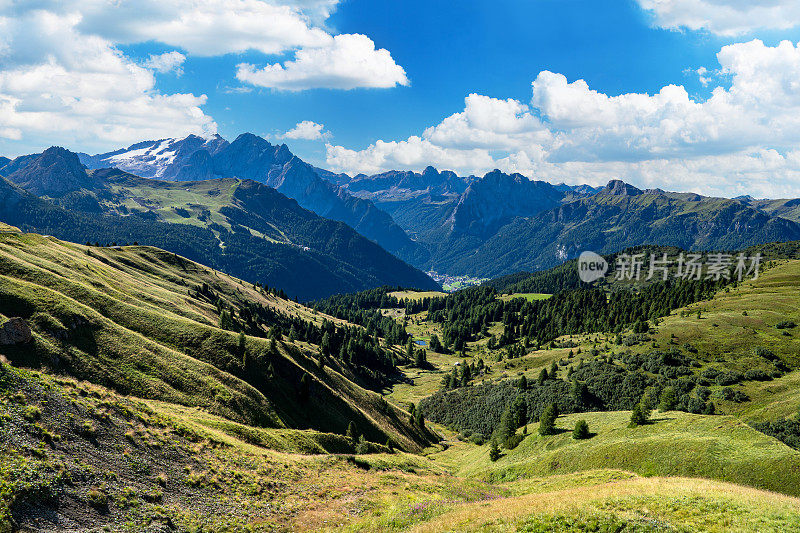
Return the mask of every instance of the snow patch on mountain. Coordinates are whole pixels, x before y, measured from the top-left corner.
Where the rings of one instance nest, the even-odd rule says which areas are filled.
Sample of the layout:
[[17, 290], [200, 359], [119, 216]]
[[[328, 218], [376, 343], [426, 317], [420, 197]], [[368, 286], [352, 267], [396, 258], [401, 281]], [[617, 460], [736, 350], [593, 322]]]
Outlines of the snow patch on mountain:
[[213, 155], [229, 143], [219, 135], [207, 138], [191, 135], [183, 139], [170, 138], [137, 143], [127, 148], [107, 153], [90, 156], [81, 153], [82, 162], [88, 167], [96, 169], [113, 167], [142, 177], [169, 180], [175, 180], [181, 168], [185, 166], [196, 152], [204, 150]]

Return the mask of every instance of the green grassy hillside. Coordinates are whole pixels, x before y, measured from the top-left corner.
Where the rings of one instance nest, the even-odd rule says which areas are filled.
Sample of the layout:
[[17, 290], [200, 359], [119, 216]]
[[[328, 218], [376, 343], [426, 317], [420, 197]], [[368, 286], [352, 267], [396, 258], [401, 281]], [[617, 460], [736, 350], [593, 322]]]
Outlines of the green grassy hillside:
[[[465, 355], [427, 351], [424, 365], [405, 357], [400, 346], [384, 348], [393, 366], [374, 360], [374, 336], [400, 325], [416, 340], [444, 339], [449, 322], [430, 322], [429, 311], [416, 312], [435, 294], [402, 292], [387, 300], [393, 309], [380, 309], [381, 289], [361, 297], [363, 327], [351, 324], [165, 251], [145, 246], [101, 247], [78, 245], [12, 230], [0, 231], [0, 401], [0, 528], [45, 531], [98, 527], [116, 531], [168, 530], [193, 531], [537, 531], [628, 530], [793, 531], [800, 515], [800, 452], [746, 424], [796, 414], [799, 401], [794, 321], [800, 322], [796, 289], [800, 281], [800, 261], [775, 261], [759, 277], [672, 312], [627, 344], [631, 331], [564, 336], [549, 346], [523, 346], [522, 356], [488, 342], [504, 333], [497, 320], [465, 345]], [[403, 409], [412, 400], [424, 412], [439, 396], [443, 378], [483, 357], [485, 363], [464, 385], [445, 393], [499, 418], [506, 400], [524, 393], [529, 398], [527, 435], [492, 462], [488, 445], [470, 442], [476, 434], [419, 422]], [[689, 387], [686, 398], [705, 394], [717, 407], [715, 416], [676, 411], [654, 412], [651, 423], [629, 428], [631, 412], [609, 406], [638, 401], [642, 391], [667, 379], [664, 365]], [[557, 417], [555, 434], [541, 437], [533, 417], [550, 394], [583, 411]], [[475, 301], [484, 307], [523, 305], [523, 299], [494, 296]], [[589, 422], [590, 439], [574, 440], [570, 432], [579, 418]], [[742, 375], [732, 384], [720, 385], [708, 370]], [[32, 340], [9, 341], [9, 331], [24, 337], [24, 328], [16, 316], [31, 328]], [[590, 395], [573, 392], [570, 375], [587, 385]], [[555, 363], [555, 373], [539, 383], [539, 372]], [[364, 441], [345, 436], [351, 421]], [[328, 349], [333, 337], [344, 340], [342, 351]], [[648, 360], [654, 350], [673, 355]], [[521, 374], [530, 380], [525, 390], [518, 384]], [[351, 299], [339, 300], [343, 312]]]
[[[426, 442], [425, 432], [408, 423], [407, 415], [352, 382], [357, 369], [331, 361], [321, 368], [316, 346], [287, 340], [271, 341], [266, 338], [272, 328], [262, 324], [241, 337], [233, 331], [220, 329], [220, 308], [241, 317], [244, 309], [258, 309], [277, 320], [291, 316], [319, 325], [324, 318], [299, 305], [170, 253], [147, 247], [98, 248], [75, 245], [32, 234], [0, 236], [0, 317], [22, 316], [33, 330], [33, 343], [0, 347], [0, 352], [12, 362], [64, 373], [134, 396], [199, 407], [232, 420], [256, 426], [306, 428], [342, 434], [352, 420], [369, 440], [384, 443], [388, 437], [409, 450]], [[207, 289], [202, 295], [195, 290], [204, 283]]]
[[[673, 476], [707, 478], [798, 496], [800, 492], [800, 452], [753, 429], [734, 417], [698, 415], [673, 411], [653, 414], [652, 423], [629, 429], [630, 411], [579, 413], [558, 417], [556, 425], [559, 434], [551, 436], [538, 435], [538, 424], [528, 425], [530, 433], [515, 449], [504, 450], [502, 457], [495, 462], [489, 460], [488, 445], [478, 446], [459, 443], [432, 457], [463, 475], [495, 482], [605, 468], [624, 470], [647, 476]], [[572, 433], [576, 420], [587, 420], [592, 437], [586, 440], [573, 440]]]
[[[639, 372], [643, 377], [640, 388], [679, 378], [689, 394], [694, 389], [714, 404], [717, 413], [736, 415], [746, 422], [761, 422], [796, 416], [800, 404], [798, 344], [798, 326], [800, 322], [800, 299], [796, 293], [800, 282], [800, 260], [779, 259], [763, 264], [759, 278], [724, 287], [710, 298], [671, 311], [669, 315], [648, 323], [646, 332], [635, 334], [631, 325], [617, 331], [564, 335], [537, 349], [533, 343], [523, 346], [523, 339], [511, 345], [491, 348], [490, 341], [499, 339], [507, 328], [495, 321], [465, 345], [466, 360], [455, 354], [431, 354], [432, 368], [413, 370], [415, 383], [428, 385], [426, 396], [439, 387], [443, 377], [457, 363], [475, 364], [481, 358], [489, 368], [472, 377], [472, 383], [502, 383], [525, 375], [529, 383], [534, 383], [543, 369], [549, 371], [556, 365], [558, 379], [568, 381], [589, 379], [585, 372], [572, 375], [582, 364], [612, 361], [597, 372]], [[435, 334], [443, 338], [442, 323], [431, 323], [425, 311], [407, 317], [409, 330], [415, 338], [426, 339]], [[668, 352], [675, 360], [672, 369], [659, 367], [661, 359]], [[412, 398], [413, 389], [404, 384], [395, 386], [395, 392]]]
[[157, 246], [248, 280], [282, 288], [292, 297], [304, 300], [326, 296], [341, 290], [352, 291], [389, 284], [435, 290], [439, 286], [426, 275], [396, 258], [345, 224], [317, 216], [275, 190], [255, 182], [227, 179], [178, 183], [144, 179], [113, 169], [93, 171], [96, 187], [71, 191], [54, 198], [38, 198], [0, 177], [0, 219], [25, 231], [51, 235], [74, 242], [111, 243], [139, 243]]
[[640, 532], [691, 531], [727, 532], [731, 531], [794, 532], [799, 530], [800, 500], [730, 484], [687, 478], [627, 477], [616, 472], [593, 472], [596, 479], [568, 476], [537, 480], [539, 488], [526, 495], [458, 505], [410, 530], [418, 533], [446, 531], [452, 532], [481, 531], [523, 532], [580, 531], [635, 531]]
[[[287, 430], [248, 429], [270, 437], [272, 449], [222, 418], [172, 405], [120, 396], [100, 386], [0, 365], [0, 529], [55, 531], [101, 527], [111, 531], [173, 530], [188, 531], [269, 531], [280, 530], [367, 531], [541, 531], [582, 530], [610, 526], [642, 530], [793, 531], [800, 518], [800, 499], [705, 479], [649, 477], [608, 469], [527, 477], [535, 468], [522, 471], [523, 464], [548, 463], [559, 449], [580, 448], [593, 458], [580, 466], [602, 461], [601, 449], [624, 448], [624, 430], [619, 428], [623, 413], [607, 419], [604, 427], [597, 418], [590, 421], [599, 433], [584, 443], [565, 442], [562, 435], [527, 440], [492, 467], [485, 459], [485, 447], [456, 447], [428, 458], [400, 453], [371, 453], [357, 456], [307, 455], [342, 446], [339, 436]], [[732, 424], [720, 430], [705, 424], [706, 438], [741, 446], [740, 457], [753, 452], [759, 457], [771, 457], [776, 445], [742, 433]], [[637, 445], [647, 441], [673, 445], [681, 426], [659, 427], [660, 422], [638, 429]], [[479, 478], [488, 476], [498, 479], [490, 484]], [[569, 419], [559, 419], [559, 427], [568, 426]]]
[[308, 431], [259, 429], [241, 426], [197, 410], [121, 396], [107, 389], [69, 378], [51, 376], [0, 363], [0, 531], [179, 531], [228, 532], [323, 529], [382, 514], [390, 502], [418, 502], [431, 501], [468, 502], [508, 493], [477, 481], [456, 478], [423, 457], [396, 452], [389, 454], [384, 447], [372, 446], [367, 454], [353, 457], [351, 444], [341, 436]]

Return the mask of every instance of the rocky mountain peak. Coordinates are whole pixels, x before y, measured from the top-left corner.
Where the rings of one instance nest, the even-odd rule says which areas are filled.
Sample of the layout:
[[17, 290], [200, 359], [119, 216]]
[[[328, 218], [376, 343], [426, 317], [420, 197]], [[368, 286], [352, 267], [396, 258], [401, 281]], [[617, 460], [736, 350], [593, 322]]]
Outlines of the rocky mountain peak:
[[480, 235], [493, 231], [501, 224], [515, 217], [530, 217], [559, 204], [565, 194], [549, 183], [541, 181], [533, 181], [517, 173], [508, 175], [499, 170], [494, 170], [470, 185], [462, 196], [451, 217], [454, 231]]
[[96, 186], [95, 181], [88, 175], [77, 154], [69, 151], [64, 148], [55, 146], [47, 149], [43, 153], [29, 156], [22, 156], [8, 163], [5, 168], [9, 180], [37, 195], [57, 196], [84, 188], [92, 189]]
[[428, 166], [423, 170], [422, 175], [424, 177], [436, 177], [440, 176], [438, 171], [435, 167], [431, 166]]
[[628, 184], [621, 180], [617, 179], [612, 179], [601, 192], [603, 194], [619, 196], [635, 196], [643, 193], [641, 190], [632, 185]]

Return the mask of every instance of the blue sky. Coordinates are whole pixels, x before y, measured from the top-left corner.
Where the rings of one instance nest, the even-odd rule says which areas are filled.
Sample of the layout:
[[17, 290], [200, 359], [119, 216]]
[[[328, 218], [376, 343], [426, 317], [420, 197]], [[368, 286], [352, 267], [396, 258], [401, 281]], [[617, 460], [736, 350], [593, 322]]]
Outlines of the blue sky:
[[428, 164], [479, 175], [495, 167], [550, 181], [600, 184], [616, 176], [636, 184], [717, 194], [800, 195], [800, 125], [789, 115], [800, 114], [800, 49], [800, 7], [785, 0], [647, 0], [591, 1], [563, 0], [438, 2], [365, 0], [222, 0], [64, 1], [42, 0], [23, 7], [0, 1], [0, 153], [13, 156], [60, 144], [77, 151], [101, 152], [146, 139], [215, 131], [229, 139], [247, 130], [287, 144], [308, 162], [339, 171], [368, 173], [397, 168], [421, 169]]
[[[365, 147], [376, 139], [407, 137], [463, 108], [463, 98], [471, 93], [522, 100], [530, 98], [530, 83], [542, 69], [563, 73], [571, 80], [583, 78], [594, 88], [611, 95], [632, 92], [655, 92], [669, 83], [685, 84], [690, 93], [704, 98], [710, 92], [700, 84], [697, 76], [684, 72], [688, 68], [716, 64], [716, 53], [730, 39], [718, 38], [706, 32], [678, 32], [651, 27], [650, 16], [633, 1], [611, 2], [552, 0], [526, 2], [503, 0], [497, 2], [465, 1], [455, 10], [450, 2], [351, 0], [341, 4], [328, 23], [340, 33], [363, 33], [370, 36], [378, 47], [386, 48], [407, 73], [412, 85], [405, 87], [343, 91], [324, 89], [286, 93], [263, 88], [248, 94], [229, 94], [224, 91], [237, 81], [224, 78], [242, 58], [200, 59], [186, 61], [186, 75], [178, 79], [166, 75], [162, 83], [167, 90], [202, 92], [214, 96], [206, 107], [219, 124], [221, 135], [231, 138], [245, 130], [269, 135], [286, 131], [304, 119], [324, 124], [336, 142], [351, 147]], [[325, 152], [322, 143], [294, 143], [293, 147], [300, 155], [323, 165]]]

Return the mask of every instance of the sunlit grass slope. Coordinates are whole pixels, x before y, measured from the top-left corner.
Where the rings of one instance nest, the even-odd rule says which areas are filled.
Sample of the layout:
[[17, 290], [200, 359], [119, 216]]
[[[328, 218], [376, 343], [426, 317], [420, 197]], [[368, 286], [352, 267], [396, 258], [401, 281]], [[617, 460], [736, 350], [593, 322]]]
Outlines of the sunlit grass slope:
[[[489, 460], [488, 445], [478, 446], [460, 443], [434, 456], [436, 461], [455, 469], [458, 474], [496, 482], [601, 468], [621, 469], [647, 476], [677, 476], [709, 478], [792, 495], [800, 495], [800, 452], [751, 428], [734, 417], [698, 415], [679, 412], [655, 413], [652, 423], [629, 429], [630, 412], [594, 412], [575, 414], [559, 417], [556, 424], [561, 433], [551, 436], [538, 436], [538, 424], [529, 425], [530, 434], [514, 450], [504, 450], [504, 454], [496, 463]], [[585, 440], [572, 440], [572, 429], [580, 418], [588, 422], [592, 438]]]
[[[246, 337], [245, 344], [248, 359], [255, 362], [246, 368], [235, 333], [219, 329], [217, 307], [207, 300], [190, 297], [189, 292], [205, 282], [219, 299], [233, 308], [250, 302], [320, 323], [323, 318], [306, 308], [257, 289], [245, 283], [175, 255], [149, 247], [98, 248], [72, 244], [32, 234], [0, 234], [0, 315], [25, 317], [34, 331], [33, 345], [2, 348], [6, 357], [15, 363], [47, 368], [115, 389], [124, 394], [202, 408], [210, 412], [244, 424], [268, 427], [308, 428], [342, 434], [353, 420], [367, 439], [382, 443], [389, 437], [407, 449], [415, 449], [426, 440], [404, 412], [380, 402], [379, 395], [364, 390], [331, 366], [320, 369], [316, 359], [316, 347], [285, 341], [278, 342], [273, 351], [267, 338]], [[300, 402], [297, 388], [304, 374], [311, 381], [308, 401]], [[259, 371], [271, 365], [274, 375]]]
[[[776, 327], [782, 322], [800, 322], [800, 260], [782, 260], [771, 265], [755, 280], [747, 280], [737, 287], [722, 291], [713, 298], [674, 312], [662, 321], [653, 337], [660, 346], [674, 346], [679, 348], [689, 343], [699, 351], [693, 356], [708, 366], [720, 366], [742, 372], [763, 366], [763, 359], [754, 354], [756, 349], [764, 348], [772, 352], [790, 369], [800, 368], [800, 327], [780, 329]], [[749, 395], [750, 401], [735, 403], [721, 400], [717, 402], [722, 412], [739, 415], [746, 420], [770, 420], [795, 413], [800, 405], [800, 371], [795, 370], [779, 378], [768, 381], [747, 381], [735, 387]], [[639, 351], [647, 350], [646, 345], [634, 348]]]
[[[619, 336], [612, 332], [601, 332], [561, 337], [555, 343], [566, 343], [568, 347], [531, 349], [524, 356], [495, 361], [496, 354], [486, 351], [486, 338], [468, 344], [466, 352], [472, 362], [482, 357], [494, 370], [486, 379], [516, 378], [524, 372], [529, 380], [536, 378], [541, 369], [550, 367], [553, 362], [567, 361], [574, 366], [582, 359], [591, 359], [595, 350], [604, 357], [613, 355], [620, 362], [626, 352], [647, 353], [657, 350], [678, 350], [699, 364], [694, 371], [699, 374], [710, 368], [746, 373], [751, 370], [761, 370], [770, 375], [778, 363], [784, 367], [783, 376], [764, 380], [747, 380], [728, 386], [747, 395], [748, 400], [736, 402], [724, 399], [719, 394], [723, 387], [710, 380], [708, 384], [718, 412], [735, 415], [746, 421], [772, 420], [797, 413], [800, 400], [800, 329], [800, 260], [776, 260], [763, 265], [758, 280], [746, 279], [741, 283], [718, 292], [714, 297], [673, 311], [671, 315], [660, 319], [657, 327], [651, 328], [646, 341], [629, 346], [617, 343], [631, 332], [630, 328]], [[443, 364], [439, 366], [435, 357], [430, 359], [437, 365], [437, 370], [421, 370], [414, 382], [434, 386], [459, 358], [442, 356]], [[424, 320], [423, 314], [409, 317], [409, 331], [419, 338], [426, 339], [438, 326]], [[394, 387], [402, 397], [418, 397], [408, 386]], [[495, 324], [487, 330], [497, 337], [502, 333], [502, 325]], [[759, 349], [774, 354], [773, 362], [758, 354]], [[795, 327], [777, 327], [782, 323], [795, 323]], [[560, 376], [564, 377], [563, 367]]]
[[800, 499], [725, 483], [689, 478], [633, 477], [626, 479], [616, 479], [600, 484], [591, 484], [461, 505], [413, 528], [413, 532], [467, 531], [540, 532], [563, 531], [635, 531], [639, 532], [690, 531], [726, 532], [733, 531], [772, 532], [800, 532]]
[[[268, 439], [278, 450], [264, 448], [260, 443], [230, 428], [233, 423], [206, 413], [174, 405], [123, 397], [96, 385], [0, 364], [0, 531], [204, 531], [209, 532], [311, 530], [344, 525], [367, 516], [374, 520], [396, 505], [402, 508], [431, 501], [456, 503], [491, 498], [509, 492], [475, 480], [459, 479], [422, 457], [399, 452], [362, 455], [310, 455], [306, 453], [339, 447], [343, 437], [306, 431], [245, 428]], [[417, 521], [412, 513], [403, 523], [411, 524]]]

